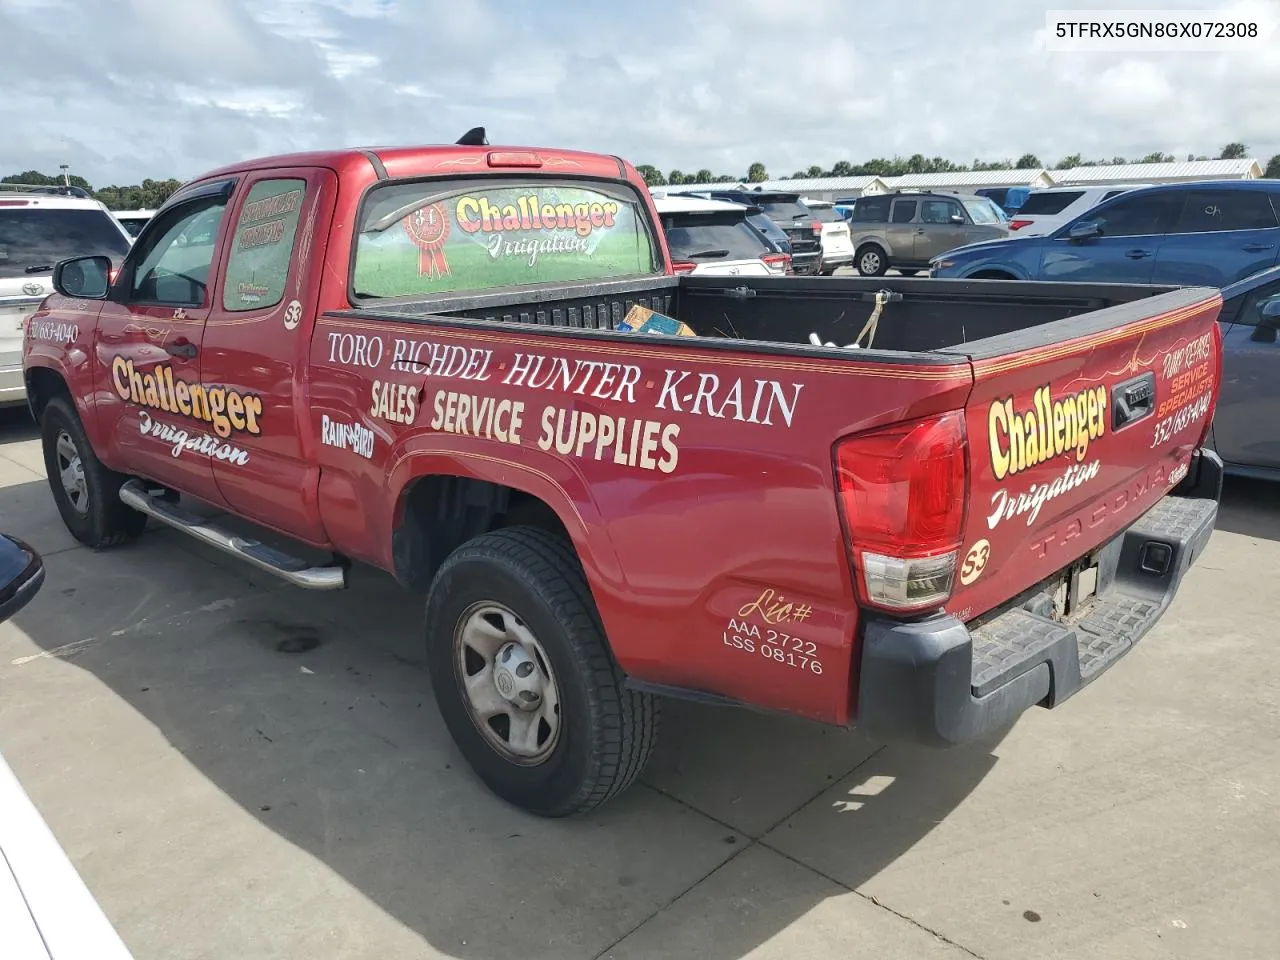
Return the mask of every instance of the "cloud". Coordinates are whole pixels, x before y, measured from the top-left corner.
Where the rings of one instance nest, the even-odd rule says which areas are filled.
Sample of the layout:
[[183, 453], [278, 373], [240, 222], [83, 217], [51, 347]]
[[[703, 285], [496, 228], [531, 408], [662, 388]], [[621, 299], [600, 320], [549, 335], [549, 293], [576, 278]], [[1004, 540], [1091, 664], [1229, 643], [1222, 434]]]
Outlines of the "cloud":
[[[330, 146], [448, 142], [473, 125], [486, 124], [494, 141], [598, 150], [661, 166], [741, 174], [757, 159], [776, 174], [846, 160], [916, 153], [959, 160], [1012, 158], [1031, 151], [1047, 162], [1078, 151], [1090, 156], [1214, 153], [1227, 141], [1242, 140], [1262, 159], [1280, 151], [1272, 104], [1280, 77], [1280, 40], [1248, 51], [1123, 54], [1049, 52], [1045, 48], [1045, 10], [1133, 6], [1101, 0], [986, 0], [978, 17], [966, 5], [914, 0], [875, 9], [827, 0], [798, 5], [765, 0], [652, 1], [641, 15], [582, 0], [519, 4], [472, 0], [0, 0], [0, 90], [0, 172], [55, 168], [63, 161], [95, 184], [195, 174], [245, 156]], [[1239, 19], [1276, 16], [1276, 3], [1234, 3]], [[1215, 0], [1163, 0], [1164, 10], [1212, 8]]]

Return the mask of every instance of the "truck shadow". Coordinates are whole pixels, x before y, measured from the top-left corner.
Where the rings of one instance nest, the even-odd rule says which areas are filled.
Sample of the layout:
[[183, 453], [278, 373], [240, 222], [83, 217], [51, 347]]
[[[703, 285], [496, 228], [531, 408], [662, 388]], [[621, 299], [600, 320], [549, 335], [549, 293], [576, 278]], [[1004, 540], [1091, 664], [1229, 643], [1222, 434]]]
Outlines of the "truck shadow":
[[1280, 500], [1277, 496], [1280, 486], [1276, 482], [1229, 476], [1225, 481], [1216, 529], [1253, 537], [1259, 537], [1274, 541], [1280, 541]]
[[[497, 801], [471, 776], [439, 720], [418, 651], [421, 602], [378, 571], [358, 567], [348, 592], [311, 596], [255, 574], [163, 529], [114, 552], [58, 549], [47, 560], [48, 578], [41, 594], [12, 623], [49, 656], [0, 662], [7, 695], [50, 726], [45, 738], [78, 789], [98, 793], [87, 772], [142, 764], [132, 744], [120, 744], [118, 757], [94, 758], [83, 731], [68, 729], [42, 685], [22, 685], [23, 670], [61, 671], [59, 689], [76, 696], [65, 671], [83, 671], [111, 690], [160, 731], [185, 764], [166, 753], [144, 758], [169, 772], [95, 799], [96, 816], [81, 828], [104, 833], [137, 823], [136, 809], [150, 809], [147, 831], [125, 839], [114, 861], [100, 854], [77, 866], [138, 956], [191, 954], [190, 942], [149, 942], [160, 926], [150, 913], [181, 916], [209, 896], [227, 908], [219, 954], [260, 956], [263, 943], [281, 943], [279, 909], [261, 910], [249, 888], [282, 883], [304, 916], [288, 918], [289, 950], [324, 956], [348, 923], [369, 935], [356, 952], [396, 953], [390, 925], [359, 913], [369, 908], [308, 864], [313, 857], [440, 953], [472, 960], [651, 955], [619, 941], [633, 933], [664, 955], [737, 960], [822, 903], [868, 881], [916, 845], [974, 790], [996, 763], [992, 742], [945, 753], [879, 748], [855, 733], [731, 709], [669, 703], [658, 752], [640, 784], [589, 817], [566, 821], [539, 820]], [[189, 818], [225, 819], [224, 803], [193, 772], [238, 806], [230, 819], [252, 818], [309, 856], [285, 857], [246, 846], [243, 829], [219, 858], [192, 849], [189, 868], [173, 856], [172, 836], [190, 836]], [[38, 550], [57, 521], [43, 482], [6, 487], [0, 525], [27, 527]], [[737, 889], [744, 868], [762, 854], [773, 871], [752, 880], [769, 886], [767, 895], [747, 896]], [[836, 883], [795, 867], [811, 849], [843, 864]], [[150, 876], [145, 912], [112, 883], [119, 875]], [[34, 756], [11, 755], [16, 770], [49, 777]], [[29, 786], [32, 796], [68, 787], [58, 779]], [[713, 938], [705, 934], [707, 914], [715, 915]], [[56, 833], [76, 828], [50, 819]]]

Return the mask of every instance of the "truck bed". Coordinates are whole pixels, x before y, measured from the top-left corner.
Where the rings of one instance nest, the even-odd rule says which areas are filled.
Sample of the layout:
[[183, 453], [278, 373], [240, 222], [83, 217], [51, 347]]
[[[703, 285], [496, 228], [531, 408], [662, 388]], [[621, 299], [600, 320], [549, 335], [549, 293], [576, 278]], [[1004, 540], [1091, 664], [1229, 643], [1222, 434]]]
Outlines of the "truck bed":
[[[1178, 301], [1202, 299], [1204, 291], [1149, 285], [916, 279], [912, 278], [811, 278], [670, 277], [589, 284], [552, 285], [540, 289], [498, 290], [470, 296], [444, 295], [368, 302], [349, 314], [401, 321], [464, 318], [490, 323], [526, 324], [577, 330], [611, 331], [636, 303], [685, 322], [700, 336], [740, 350], [776, 353], [780, 348], [829, 354], [829, 348], [814, 348], [808, 339], [812, 331], [825, 343], [852, 344], [871, 314], [879, 291], [889, 292], [867, 360], [892, 354], [910, 354], [915, 362], [928, 361], [927, 354], [982, 356], [1030, 348], [1119, 325], [1160, 310], [1176, 309]], [[1048, 326], [1083, 314], [1096, 314], [1068, 331]], [[1144, 300], [1160, 295], [1172, 295], [1158, 307]]]

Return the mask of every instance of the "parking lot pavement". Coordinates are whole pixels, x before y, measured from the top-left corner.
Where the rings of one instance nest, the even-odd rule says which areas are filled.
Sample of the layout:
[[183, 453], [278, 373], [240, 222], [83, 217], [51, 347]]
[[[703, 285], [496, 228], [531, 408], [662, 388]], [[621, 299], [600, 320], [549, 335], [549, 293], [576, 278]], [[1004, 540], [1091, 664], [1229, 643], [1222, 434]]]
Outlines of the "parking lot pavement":
[[1280, 926], [1274, 898], [1280, 887], [1280, 664], [1266, 578], [1280, 566], [1280, 505], [1267, 484], [1231, 484], [1218, 531], [1162, 624], [1122, 663], [1057, 711], [1033, 711], [1005, 735], [968, 749], [940, 752], [878, 747], [855, 733], [720, 708], [669, 703], [659, 751], [640, 785], [587, 819], [548, 823], [497, 802], [468, 772], [439, 721], [418, 655], [419, 603], [380, 572], [359, 568], [347, 593], [308, 595], [239, 566], [170, 531], [151, 530], [134, 545], [96, 555], [67, 537], [48, 494], [35, 430], [21, 417], [0, 414], [0, 530], [24, 537], [46, 555], [48, 578], [41, 594], [0, 632], [0, 748], [135, 956], [147, 958], [679, 958], [1093, 958], [1274, 957]]

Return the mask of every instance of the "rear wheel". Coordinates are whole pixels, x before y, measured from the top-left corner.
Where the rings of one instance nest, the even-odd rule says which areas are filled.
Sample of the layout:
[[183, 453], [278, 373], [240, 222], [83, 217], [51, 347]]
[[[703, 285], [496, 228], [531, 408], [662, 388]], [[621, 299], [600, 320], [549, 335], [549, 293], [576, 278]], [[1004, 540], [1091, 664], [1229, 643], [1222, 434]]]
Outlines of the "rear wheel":
[[126, 506], [119, 498], [119, 489], [130, 477], [110, 471], [96, 456], [70, 399], [60, 396], [51, 399], [41, 415], [42, 446], [48, 479], [55, 502], [66, 527], [77, 540], [95, 549], [111, 547], [140, 535], [145, 527], [146, 516]]
[[427, 603], [427, 658], [438, 707], [459, 749], [481, 780], [498, 796], [537, 815], [559, 817], [587, 812], [625, 789], [640, 773], [655, 742], [659, 707], [654, 697], [625, 689], [622, 672], [612, 658], [584, 574], [569, 542], [546, 531], [529, 527], [511, 527], [470, 540], [451, 554], [435, 577]]
[[877, 277], [885, 274], [888, 268], [888, 258], [880, 247], [873, 244], [866, 244], [858, 249], [856, 256], [856, 265], [860, 275]]

